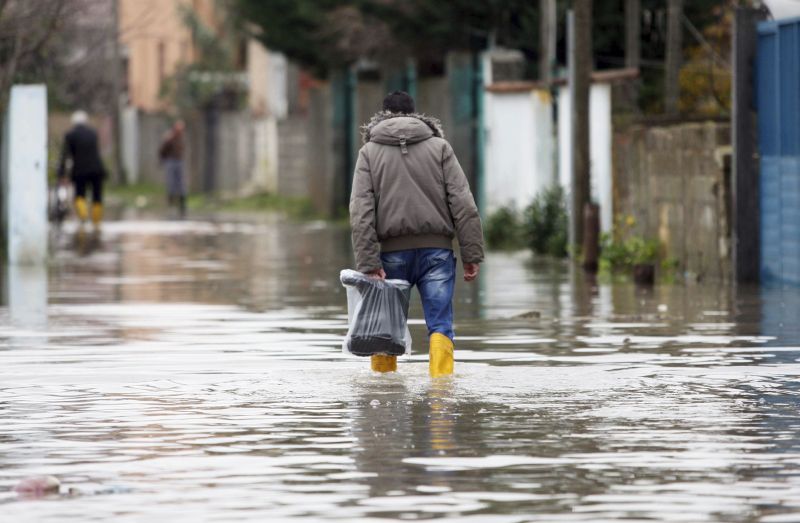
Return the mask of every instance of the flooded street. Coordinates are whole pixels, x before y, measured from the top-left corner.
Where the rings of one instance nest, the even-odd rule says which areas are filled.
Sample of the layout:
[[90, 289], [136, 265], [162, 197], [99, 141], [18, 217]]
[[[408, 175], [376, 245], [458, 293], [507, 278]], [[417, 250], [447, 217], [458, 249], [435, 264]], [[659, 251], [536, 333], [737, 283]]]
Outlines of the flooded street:
[[[456, 374], [450, 380], [428, 378], [426, 336], [417, 294], [412, 301], [414, 356], [390, 376], [370, 373], [368, 361], [342, 356], [341, 341], [346, 329], [346, 301], [337, 273], [352, 264], [348, 229], [319, 223], [290, 223], [273, 216], [213, 216], [184, 221], [129, 219], [107, 223], [99, 237], [68, 224], [54, 239], [53, 264], [46, 270], [5, 268], [0, 330], [0, 522], [172, 521], [363, 521], [432, 519], [494, 523], [579, 521], [800, 522], [800, 371], [800, 290], [740, 289], [715, 285], [661, 285], [649, 290], [626, 284], [593, 283], [564, 263], [531, 259], [527, 253], [490, 253], [476, 285], [458, 282], [456, 292]], [[61, 481], [61, 493], [40, 499], [22, 499], [12, 489], [22, 478], [51, 474]]]

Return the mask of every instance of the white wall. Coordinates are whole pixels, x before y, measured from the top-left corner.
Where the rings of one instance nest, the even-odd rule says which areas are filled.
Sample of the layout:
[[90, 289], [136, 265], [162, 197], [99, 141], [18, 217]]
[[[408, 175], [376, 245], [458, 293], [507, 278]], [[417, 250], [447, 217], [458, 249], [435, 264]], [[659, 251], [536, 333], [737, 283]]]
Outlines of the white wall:
[[283, 54], [270, 51], [252, 38], [248, 43], [248, 74], [250, 111], [254, 116], [252, 133], [254, 141], [252, 172], [243, 192], [248, 193], [267, 191], [274, 194], [278, 191], [279, 156], [278, 135], [278, 121], [288, 117], [288, 62]]
[[259, 116], [267, 115], [279, 119], [286, 118], [288, 111], [287, 87], [288, 83], [288, 65], [286, 57], [282, 54], [270, 51], [255, 39], [249, 39], [248, 44], [248, 62], [247, 66], [248, 86], [248, 99], [251, 112]]
[[3, 203], [3, 222], [9, 263], [28, 265], [44, 264], [47, 259], [48, 224], [47, 215], [47, 121], [46, 88], [42, 85], [16, 85], [11, 90], [3, 135], [2, 173]]
[[613, 197], [612, 174], [612, 125], [611, 102], [611, 86], [607, 84], [594, 84], [590, 93], [590, 120], [591, 124], [590, 139], [590, 156], [592, 179], [592, 197], [600, 206], [601, 229], [604, 233], [611, 231], [613, 224]]
[[275, 194], [278, 190], [278, 142], [277, 121], [275, 117], [253, 119], [254, 147], [253, 169], [250, 182], [244, 192], [248, 193], [267, 192]]
[[[593, 84], [590, 91], [590, 151], [591, 197], [600, 207], [601, 231], [610, 232], [613, 226], [612, 147], [611, 90], [610, 84]], [[572, 180], [572, 138], [571, 107], [569, 91], [565, 85], [558, 89], [558, 180], [567, 194], [571, 194]], [[567, 200], [568, 205], [572, 202], [568, 195]]]
[[486, 143], [485, 185], [484, 189], [488, 215], [504, 206], [513, 206], [520, 211], [529, 205], [538, 192], [548, 187], [554, 181], [554, 147], [551, 98], [549, 92], [543, 90], [523, 91], [525, 92], [497, 93], [487, 92], [485, 100]]

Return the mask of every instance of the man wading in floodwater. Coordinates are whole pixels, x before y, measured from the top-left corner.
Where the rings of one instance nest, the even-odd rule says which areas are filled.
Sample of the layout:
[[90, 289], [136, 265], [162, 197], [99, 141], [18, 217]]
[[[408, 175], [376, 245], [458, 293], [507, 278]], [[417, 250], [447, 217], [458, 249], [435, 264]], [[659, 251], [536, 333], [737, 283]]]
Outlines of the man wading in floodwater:
[[[453, 238], [457, 235], [464, 271], [464, 279], [469, 282], [476, 279], [483, 256], [483, 234], [479, 215], [466, 178], [449, 143], [445, 140], [438, 120], [415, 113], [414, 99], [405, 92], [395, 91], [384, 99], [382, 112], [377, 113], [363, 129], [363, 144], [356, 165], [350, 202], [350, 221], [357, 270], [374, 277], [406, 280], [419, 289], [429, 335], [430, 353], [429, 365], [431, 377], [453, 373], [453, 297], [456, 263], [452, 247]], [[374, 355], [371, 362], [373, 371], [383, 372], [396, 371], [396, 356]]]

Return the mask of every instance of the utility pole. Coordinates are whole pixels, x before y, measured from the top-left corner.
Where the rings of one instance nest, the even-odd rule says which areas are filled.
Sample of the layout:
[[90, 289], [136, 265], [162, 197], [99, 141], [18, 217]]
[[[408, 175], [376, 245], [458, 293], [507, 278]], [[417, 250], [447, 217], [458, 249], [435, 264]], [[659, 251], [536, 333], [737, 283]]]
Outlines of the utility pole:
[[113, 161], [114, 177], [118, 184], [126, 184], [126, 179], [122, 160], [121, 139], [120, 105], [121, 97], [121, 76], [122, 72], [120, 51], [119, 32], [119, 26], [120, 22], [119, 13], [119, 0], [112, 0], [112, 22], [113, 26], [111, 31], [113, 52], [111, 72], [112, 78], [112, 102], [111, 106], [112, 116], [113, 154]]
[[553, 65], [555, 61], [556, 36], [556, 0], [540, 0], [539, 18], [540, 24], [540, 37], [539, 76], [539, 80], [544, 83], [549, 85], [552, 79]]
[[625, 67], [638, 69], [640, 67], [641, 47], [641, 0], [625, 0]]
[[678, 104], [680, 92], [679, 85], [679, 75], [682, 62], [682, 32], [683, 0], [668, 0], [667, 21], [667, 30], [665, 84], [665, 111], [667, 114], [674, 115], [678, 113]]
[[755, 65], [758, 47], [757, 23], [764, 18], [756, 8], [739, 7], [735, 10], [732, 56], [733, 71], [732, 100], [732, 138], [733, 146], [732, 169], [732, 183], [733, 209], [732, 216], [733, 270], [735, 282], [743, 283], [755, 283], [759, 281], [760, 265], [760, 202], [757, 119], [755, 89]]
[[582, 245], [584, 236], [584, 218], [585, 206], [590, 200], [590, 182], [589, 103], [591, 74], [593, 66], [592, 55], [592, 0], [574, 0], [573, 28], [571, 39], [571, 72], [572, 116], [572, 177], [572, 245]]

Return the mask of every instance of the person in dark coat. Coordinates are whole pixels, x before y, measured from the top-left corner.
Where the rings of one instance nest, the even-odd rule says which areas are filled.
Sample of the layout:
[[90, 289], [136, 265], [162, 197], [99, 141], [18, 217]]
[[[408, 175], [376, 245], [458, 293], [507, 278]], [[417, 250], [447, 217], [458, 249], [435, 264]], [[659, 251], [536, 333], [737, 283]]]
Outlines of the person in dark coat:
[[[64, 184], [69, 176], [74, 186], [75, 194], [75, 210], [79, 218], [83, 222], [87, 221], [90, 216], [86, 195], [89, 188], [92, 192], [91, 219], [95, 225], [99, 225], [103, 214], [102, 198], [103, 194], [103, 183], [106, 172], [100, 157], [97, 133], [88, 123], [88, 117], [85, 111], [76, 111], [72, 116], [72, 128], [65, 134], [58, 170], [59, 181]], [[72, 165], [68, 171], [67, 166], [68, 162]]]

